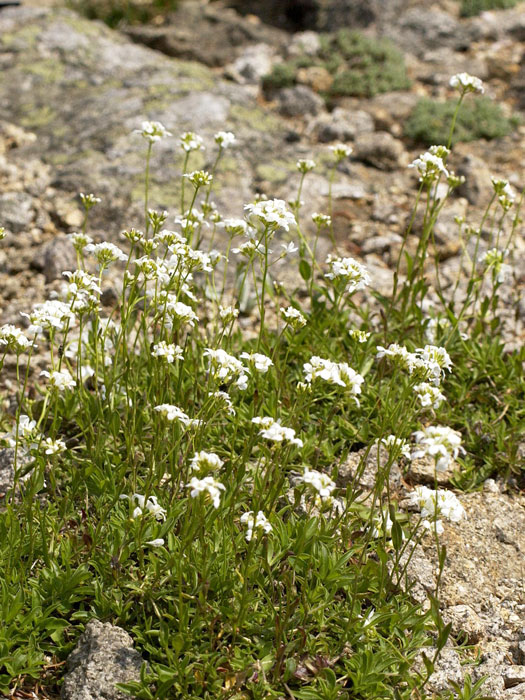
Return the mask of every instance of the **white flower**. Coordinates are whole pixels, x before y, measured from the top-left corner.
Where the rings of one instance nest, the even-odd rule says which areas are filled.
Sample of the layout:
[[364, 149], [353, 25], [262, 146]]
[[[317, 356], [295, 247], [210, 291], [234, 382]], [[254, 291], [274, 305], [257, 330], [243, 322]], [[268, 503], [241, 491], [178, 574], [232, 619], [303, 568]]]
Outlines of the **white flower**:
[[219, 390], [214, 392], [209, 392], [208, 396], [224, 401], [229, 414], [232, 415], [237, 415], [235, 410], [231, 399], [227, 392], [221, 391]]
[[394, 435], [392, 433], [379, 441], [392, 454], [398, 454], [410, 459], [411, 455], [409, 446], [405, 440]]
[[303, 368], [306, 382], [310, 384], [316, 379], [319, 378], [331, 383], [350, 389], [350, 393], [355, 396], [361, 393], [361, 385], [365, 379], [346, 363], [336, 363], [330, 360], [322, 358], [318, 356], [312, 356], [309, 362], [303, 364]]
[[196, 188], [210, 185], [213, 179], [212, 175], [206, 171], [198, 170], [184, 175], [183, 177], [187, 178]]
[[162, 538], [158, 538], [150, 541], [148, 541], [144, 544], [157, 548], [162, 546], [165, 544], [165, 540]]
[[198, 321], [198, 317], [190, 306], [178, 301], [174, 302], [169, 301], [166, 305], [167, 318], [165, 319], [166, 327], [172, 329], [174, 320], [177, 320], [188, 324], [193, 327], [196, 321]]
[[331, 226], [332, 221], [330, 216], [325, 214], [314, 212], [311, 217], [313, 222], [320, 228], [324, 227], [327, 228]]
[[234, 308], [231, 305], [226, 307], [219, 306], [219, 315], [221, 319], [226, 323], [230, 322], [238, 317], [239, 313], [238, 309]]
[[217, 454], [211, 452], [202, 451], [196, 452], [190, 463], [190, 468], [192, 471], [196, 471], [200, 469], [204, 469], [208, 471], [221, 469], [219, 468], [224, 464]]
[[244, 209], [249, 212], [250, 218], [260, 221], [263, 225], [272, 230], [282, 228], [288, 231], [290, 227], [295, 225], [295, 217], [287, 208], [285, 201], [280, 199], [271, 199], [245, 205]]
[[423, 348], [416, 349], [414, 353], [409, 352], [406, 348], [394, 343], [385, 348], [382, 346], [377, 346], [377, 358], [388, 357], [395, 365], [408, 372], [408, 374], [418, 376], [424, 381], [429, 381], [437, 385], [444, 374], [445, 370], [450, 371], [452, 367], [452, 362], [445, 348], [432, 345], [427, 345]]
[[72, 243], [75, 249], [78, 253], [82, 252], [86, 245], [92, 243], [92, 238], [84, 233], [80, 232], [71, 234]]
[[197, 427], [203, 422], [197, 419], [192, 419], [177, 406], [169, 404], [161, 404], [154, 407], [154, 410], [158, 412], [167, 420], [171, 422], [175, 420], [180, 421], [183, 425], [190, 426], [195, 426]]
[[131, 498], [124, 494], [121, 494], [118, 498], [127, 500], [137, 504], [133, 512], [132, 517], [135, 518], [143, 514], [145, 509], [146, 510], [151, 513], [158, 520], [164, 520], [166, 516], [166, 510], [159, 505], [156, 496], [151, 496], [146, 500], [144, 496], [139, 494], [134, 494]]
[[290, 242], [287, 244], [282, 243], [281, 246], [282, 247], [284, 251], [283, 256], [284, 256], [295, 253], [298, 249], [297, 245], [293, 242]]
[[101, 198], [97, 197], [91, 193], [87, 195], [80, 191], [79, 196], [85, 209], [88, 210], [96, 204], [102, 202]]
[[[425, 486], [417, 486], [411, 494], [411, 499], [413, 503], [419, 507], [423, 518], [429, 517], [434, 519], [440, 516], [448, 519], [453, 522], [459, 522], [465, 515], [465, 511], [459, 500], [451, 491], [439, 489], [436, 491]], [[422, 523], [425, 527], [429, 526]], [[440, 534], [440, 528], [437, 533]]]
[[301, 480], [315, 489], [322, 500], [329, 499], [331, 498], [332, 491], [336, 489], [336, 485], [328, 475], [318, 471], [306, 468]]
[[193, 132], [186, 132], [181, 135], [180, 140], [180, 144], [183, 150], [188, 153], [192, 151], [200, 150], [204, 149], [203, 141], [202, 137], [198, 136]]
[[26, 414], [20, 414], [18, 422], [18, 432], [16, 425], [4, 437], [10, 447], [14, 448], [16, 445], [17, 431], [18, 433], [18, 440], [21, 442], [27, 443], [34, 447], [34, 442], [38, 437], [37, 425], [35, 420], [31, 420]]
[[340, 258], [329, 254], [326, 261], [330, 266], [330, 272], [326, 273], [325, 277], [331, 280], [337, 280], [342, 279], [348, 283], [347, 293], [352, 293], [365, 287], [370, 284], [370, 277], [365, 267], [353, 258]]
[[224, 382], [230, 381], [236, 378], [236, 383], [239, 389], [244, 390], [247, 386], [247, 376], [248, 370], [239, 360], [222, 349], [215, 349], [207, 348], [202, 355], [209, 357], [209, 369], [215, 379]]
[[219, 131], [214, 136], [215, 141], [221, 148], [226, 149], [234, 143], [236, 139], [235, 135], [231, 132]]
[[296, 166], [300, 173], [305, 174], [309, 172], [314, 169], [316, 165], [315, 161], [308, 159], [299, 159], [296, 164]]
[[244, 352], [239, 356], [243, 359], [245, 359], [254, 366], [255, 370], [263, 374], [268, 372], [269, 368], [274, 364], [272, 360], [264, 354], [258, 353], [250, 353]]
[[59, 439], [54, 440], [48, 436], [42, 443], [42, 445], [45, 449], [44, 448], [44, 453], [48, 455], [53, 455], [58, 454], [66, 450], [66, 446], [65, 442]]
[[218, 225], [224, 228], [226, 232], [232, 236], [239, 235], [247, 234], [248, 224], [244, 219], [232, 218], [228, 218], [223, 221]]
[[200, 480], [194, 476], [186, 486], [192, 489], [190, 493], [191, 497], [195, 498], [202, 493], [208, 494], [216, 510], [220, 504], [221, 491], [225, 491], [225, 486], [221, 483], [217, 481], [211, 476], [208, 476]]
[[372, 521], [373, 522], [373, 526], [371, 534], [375, 539], [380, 538], [384, 535], [391, 538], [393, 522], [387, 510], [386, 512], [380, 513], [375, 516]]
[[503, 262], [504, 258], [504, 252], [499, 250], [496, 248], [492, 248], [483, 255], [481, 259], [485, 264], [487, 270], [491, 269], [494, 270], [496, 281], [499, 283], [503, 283], [512, 272], [512, 267], [509, 265]]
[[4, 324], [0, 329], [0, 344], [6, 346], [6, 350], [11, 350], [17, 353], [21, 352], [31, 347], [32, 343], [23, 333], [19, 328], [11, 324]]
[[438, 408], [445, 398], [445, 396], [441, 393], [437, 387], [427, 383], [422, 383], [414, 386], [414, 392], [416, 393], [422, 407], [427, 407]]
[[134, 130], [134, 133], [138, 133], [150, 143], [154, 143], [161, 140], [161, 139], [172, 135], [159, 121], [143, 121], [140, 129]]
[[306, 325], [307, 321], [304, 315], [297, 309], [291, 306], [287, 307], [288, 308], [281, 307], [280, 312], [282, 317], [292, 328], [297, 329], [302, 327]]
[[427, 530], [435, 533], [439, 535], [443, 534], [444, 528], [441, 520], [435, 520], [432, 522], [426, 519], [421, 522], [422, 527]]
[[352, 147], [346, 145], [341, 143], [337, 144], [329, 147], [333, 154], [337, 162], [341, 162], [345, 158], [350, 156], [353, 150]]
[[484, 93], [484, 89], [482, 81], [478, 78], [467, 73], [464, 72], [456, 74], [450, 78], [450, 86], [457, 89], [463, 93], [470, 92], [474, 92], [482, 94]]
[[445, 165], [444, 159], [449, 155], [450, 151], [445, 146], [432, 146], [428, 151], [422, 154], [407, 167], [417, 169], [420, 175], [420, 181], [426, 184], [429, 184], [435, 181], [443, 174], [448, 179], [449, 173]]
[[161, 341], [153, 346], [153, 356], [163, 358], [170, 364], [177, 360], [183, 360], [183, 352], [181, 347], [174, 344], [170, 344], [165, 341]]
[[275, 421], [272, 417], [254, 417], [251, 422], [262, 426], [262, 430], [258, 433], [263, 437], [274, 442], [282, 442], [285, 440], [299, 447], [303, 447], [303, 441], [300, 439], [295, 437], [295, 430], [282, 426], [279, 421]]
[[417, 445], [416, 449], [412, 452], [411, 459], [417, 459], [426, 456], [432, 457], [435, 461], [436, 471], [445, 471], [451, 460], [456, 458], [461, 453], [465, 453], [461, 445], [461, 434], [453, 429], [443, 426], [428, 426], [422, 430], [414, 432], [414, 437]]
[[273, 528], [262, 511], [258, 511], [257, 515], [254, 518], [253, 511], [248, 511], [241, 516], [240, 522], [247, 525], [246, 541], [250, 542], [253, 536], [254, 529], [260, 528], [267, 534], [272, 531]]
[[44, 329], [49, 330], [64, 330], [75, 318], [73, 313], [69, 305], [63, 302], [56, 300], [48, 300], [35, 306], [30, 314], [20, 312], [22, 316], [26, 317], [30, 320], [31, 324], [28, 330], [28, 334], [35, 335], [41, 333]]
[[363, 330], [357, 329], [351, 329], [349, 332], [350, 337], [351, 337], [356, 341], [360, 343], [365, 343], [368, 339], [372, 333]]
[[96, 258], [100, 265], [106, 266], [112, 262], [119, 260], [122, 261], [127, 261], [127, 255], [117, 246], [110, 242], [104, 242], [97, 244], [88, 243], [83, 250], [93, 254]]
[[72, 389], [76, 386], [76, 382], [69, 371], [67, 369], [60, 371], [51, 371], [53, 372], [43, 371], [39, 374], [48, 378], [50, 386], [57, 389], [58, 391], [62, 391], [66, 389]]

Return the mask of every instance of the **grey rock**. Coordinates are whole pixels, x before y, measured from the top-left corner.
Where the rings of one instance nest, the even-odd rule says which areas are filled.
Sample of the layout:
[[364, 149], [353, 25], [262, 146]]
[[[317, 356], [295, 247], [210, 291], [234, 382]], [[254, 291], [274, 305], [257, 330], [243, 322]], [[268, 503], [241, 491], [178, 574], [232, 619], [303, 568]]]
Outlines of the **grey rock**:
[[459, 465], [455, 462], [451, 461], [445, 471], [436, 471], [435, 466], [435, 461], [430, 457], [421, 457], [423, 458], [414, 459], [410, 461], [407, 473], [406, 478], [410, 483], [419, 484], [424, 484], [432, 486], [437, 482], [438, 486], [449, 486], [454, 475], [459, 469]]
[[3, 226], [14, 233], [20, 232], [30, 226], [34, 218], [33, 198], [28, 194], [21, 192], [7, 192], [0, 195], [0, 220]]
[[380, 132], [361, 134], [356, 139], [353, 155], [355, 159], [371, 165], [380, 170], [392, 171], [404, 167], [408, 164], [408, 157], [402, 142], [394, 138], [389, 132], [379, 131]]
[[390, 463], [388, 451], [383, 447], [378, 450], [376, 446], [369, 449], [365, 447], [356, 452], [351, 452], [344, 463], [339, 466], [337, 480], [338, 485], [344, 488], [349, 485], [371, 492], [375, 489], [379, 479], [388, 480], [391, 489], [398, 489], [401, 482], [401, 471], [396, 461]]
[[525, 666], [512, 665], [506, 669], [503, 676], [505, 687], [506, 689], [511, 688], [523, 683], [525, 684]]
[[64, 678], [61, 694], [62, 700], [129, 700], [130, 696], [115, 688], [115, 684], [139, 679], [142, 657], [133, 647], [133, 641], [126, 631], [109, 623], [103, 624], [95, 619], [88, 623], [75, 648], [67, 660], [67, 672]]
[[401, 46], [410, 47], [410, 52], [421, 57], [433, 46], [448, 47], [458, 51], [468, 49], [470, 42], [464, 31], [461, 23], [446, 12], [435, 9], [428, 9], [424, 7], [413, 7], [401, 14], [397, 21], [389, 24], [383, 23], [384, 33], [395, 41]]
[[321, 47], [321, 42], [319, 34], [317, 32], [306, 30], [308, 31], [298, 32], [293, 35], [287, 50], [289, 56], [300, 56], [305, 54], [309, 56], [316, 56]]
[[375, 128], [373, 119], [368, 112], [361, 110], [352, 111], [341, 108], [335, 108], [331, 114], [320, 116], [313, 125], [313, 130], [320, 142], [325, 142], [336, 141], [341, 142], [352, 141], [361, 134], [373, 132]]
[[461, 642], [465, 642], [469, 644], [476, 644], [485, 636], [485, 627], [479, 615], [468, 605], [454, 605], [446, 608], [443, 614], [444, 623], [452, 623], [452, 634]]
[[[439, 655], [435, 665], [435, 669], [426, 686], [426, 690], [431, 693], [441, 694], [450, 689], [450, 680], [461, 683], [463, 676], [463, 671], [458, 653], [453, 649], [445, 647]], [[424, 649], [427, 658], [432, 659], [436, 650], [433, 648]], [[421, 672], [425, 673], [422, 661], [418, 661], [417, 664], [420, 668]]]
[[465, 197], [471, 204], [487, 204], [493, 193], [493, 189], [491, 181], [491, 174], [484, 161], [473, 155], [469, 154], [464, 156], [457, 168], [457, 174], [465, 177], [465, 182], [457, 188], [457, 193], [461, 196]]
[[124, 31], [135, 41], [173, 57], [197, 61], [211, 67], [225, 66], [235, 61], [249, 45], [263, 43], [268, 46], [278, 46], [284, 48], [286, 41], [286, 35], [277, 29], [259, 22], [255, 23], [243, 17], [230, 8], [217, 8], [212, 4], [198, 0], [187, 0], [178, 6], [176, 10], [165, 15], [162, 25], [156, 26], [149, 24], [125, 26]]
[[264, 43], [260, 43], [246, 47], [241, 54], [231, 65], [228, 72], [234, 77], [240, 77], [243, 82], [252, 83], [254, 84], [259, 82], [261, 78], [270, 72], [273, 64], [275, 63], [277, 55], [276, 51], [270, 46]]
[[56, 237], [41, 247], [32, 259], [32, 267], [43, 273], [47, 283], [57, 279], [64, 279], [62, 275], [63, 271], [74, 271], [77, 267], [77, 263], [76, 254], [71, 241], [65, 235]]
[[290, 88], [285, 88], [279, 91], [277, 97], [279, 105], [279, 111], [283, 116], [290, 117], [299, 117], [304, 115], [317, 114], [324, 108], [324, 101], [312, 90], [306, 86], [302, 85], [298, 85]]
[[375, 236], [366, 240], [362, 247], [363, 254], [374, 253], [384, 253], [398, 248], [403, 239], [399, 234], [393, 233], [388, 233], [383, 235]]
[[[0, 497], [2, 497], [13, 487], [15, 476], [15, 448], [0, 448]], [[25, 453], [19, 449], [17, 456], [17, 469], [25, 471], [25, 467], [33, 460]]]

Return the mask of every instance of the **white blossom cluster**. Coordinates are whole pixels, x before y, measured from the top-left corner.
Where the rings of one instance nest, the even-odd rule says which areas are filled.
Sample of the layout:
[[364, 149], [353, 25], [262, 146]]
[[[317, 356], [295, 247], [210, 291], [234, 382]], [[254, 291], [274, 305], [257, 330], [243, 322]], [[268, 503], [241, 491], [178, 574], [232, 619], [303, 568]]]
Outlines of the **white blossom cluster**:
[[303, 447], [303, 441], [300, 439], [295, 437], [295, 430], [282, 426], [278, 420], [277, 421], [270, 417], [254, 417], [251, 422], [256, 425], [260, 425], [261, 429], [259, 433], [262, 437], [271, 441], [280, 443], [286, 441], [299, 447]]
[[422, 154], [407, 167], [411, 168], [415, 168], [418, 172], [420, 176], [419, 181], [428, 185], [439, 179], [442, 175], [446, 178], [449, 178], [450, 174], [445, 165], [445, 160], [450, 153], [449, 149], [444, 146], [431, 146], [428, 151]]
[[197, 419], [192, 419], [181, 409], [174, 405], [165, 403], [155, 406], [154, 409], [167, 420], [170, 422], [179, 421], [184, 425], [190, 427], [199, 427], [203, 422]]
[[0, 327], [0, 345], [5, 346], [5, 352], [10, 351], [14, 352], [18, 354], [30, 348], [33, 344], [24, 334], [19, 328], [11, 324], [5, 324]]
[[379, 359], [385, 357], [389, 358], [394, 364], [404, 370], [409, 374], [431, 383], [438, 385], [444, 375], [445, 371], [451, 371], [452, 367], [452, 362], [445, 348], [433, 345], [425, 345], [424, 348], [417, 348], [414, 352], [410, 352], [407, 348], [396, 343], [392, 343], [386, 348], [382, 346], [377, 346], [377, 352], [376, 357]]
[[267, 373], [270, 368], [274, 364], [272, 359], [261, 353], [251, 353], [243, 352], [240, 356], [241, 358], [246, 360], [256, 371], [262, 374]]
[[476, 77], [464, 72], [453, 75], [450, 79], [449, 83], [451, 87], [457, 89], [462, 93], [473, 92], [483, 94], [484, 92], [484, 87], [482, 81], [477, 77]]
[[245, 390], [248, 385], [248, 369], [236, 358], [220, 348], [215, 350], [207, 347], [202, 355], [209, 358], [209, 371], [215, 379], [223, 383], [234, 381], [236, 386], [241, 390]]
[[290, 226], [295, 226], [295, 217], [288, 209], [285, 201], [280, 199], [272, 199], [270, 200], [264, 200], [254, 203], [246, 204], [244, 208], [248, 213], [249, 222], [256, 226], [257, 222], [262, 223], [264, 227], [272, 231], [282, 228], [288, 232]]
[[246, 525], [247, 530], [246, 535], [246, 539], [249, 543], [253, 537], [253, 533], [255, 529], [262, 529], [267, 535], [273, 529], [270, 523], [262, 511], [259, 511], [255, 517], [253, 511], [249, 511], [241, 515], [240, 522]]
[[[411, 494], [412, 503], [418, 507], [424, 520], [422, 524], [426, 529], [430, 529], [440, 535], [444, 530], [440, 516], [454, 522], [459, 522], [465, 515], [465, 511], [462, 505], [456, 496], [451, 491], [442, 489], [434, 490], [424, 486], [417, 486]], [[432, 519], [432, 523], [427, 519]]]
[[191, 489], [190, 495], [192, 498], [196, 498], [202, 494], [207, 495], [216, 509], [220, 506], [221, 491], [225, 491], [225, 486], [210, 476], [199, 479], [194, 476], [186, 486]]
[[149, 512], [158, 520], [165, 520], [166, 514], [166, 510], [160, 506], [156, 496], [151, 496], [146, 500], [145, 496], [136, 493], [130, 498], [127, 494], [122, 494], [118, 497], [123, 500], [127, 500], [136, 505], [136, 506], [132, 513], [132, 517], [136, 518], [144, 514], [145, 511]]
[[355, 259], [348, 257], [338, 257], [330, 254], [325, 261], [330, 267], [330, 272], [326, 273], [325, 277], [335, 282], [343, 280], [348, 284], [346, 291], [351, 294], [359, 290], [363, 289], [370, 284], [370, 276], [365, 267]]
[[190, 469], [193, 471], [205, 470], [206, 471], [214, 471], [219, 469], [224, 464], [217, 454], [201, 450], [203, 451], [196, 452], [190, 462]]
[[317, 470], [306, 468], [300, 480], [314, 489], [322, 501], [332, 499], [332, 493], [335, 489], [336, 485], [332, 479], [326, 474]]
[[504, 251], [499, 250], [496, 248], [492, 248], [482, 255], [481, 260], [484, 264], [487, 271], [492, 270], [496, 281], [500, 284], [505, 282], [512, 272], [512, 267], [504, 262]]
[[280, 307], [281, 316], [289, 326], [296, 330], [306, 325], [307, 321], [304, 315], [297, 309], [291, 306], [287, 307], [288, 308]]
[[309, 362], [303, 364], [303, 370], [307, 384], [311, 384], [315, 380], [319, 378], [331, 383], [348, 389], [353, 396], [357, 404], [360, 404], [356, 396], [361, 393], [361, 386], [364, 382], [364, 378], [347, 364], [344, 362], [337, 363], [317, 356], [312, 356]]
[[426, 456], [432, 457], [435, 461], [435, 466], [437, 471], [445, 471], [452, 460], [457, 458], [459, 454], [464, 453], [464, 450], [461, 445], [461, 434], [458, 432], [446, 426], [429, 426], [413, 433], [416, 444], [416, 446], [411, 455], [411, 459], [416, 459]]

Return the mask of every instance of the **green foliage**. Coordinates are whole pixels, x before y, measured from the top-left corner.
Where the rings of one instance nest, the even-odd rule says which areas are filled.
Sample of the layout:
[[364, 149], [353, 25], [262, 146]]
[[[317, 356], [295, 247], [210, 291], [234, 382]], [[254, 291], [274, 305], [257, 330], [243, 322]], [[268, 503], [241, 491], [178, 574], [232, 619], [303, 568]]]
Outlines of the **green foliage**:
[[[449, 151], [432, 154], [442, 165], [423, 179], [417, 201], [425, 210], [414, 253], [406, 250], [410, 226], [399, 252], [391, 295], [354, 296], [372, 281], [359, 261], [337, 257], [320, 262], [315, 255], [321, 226], [331, 227], [329, 216], [320, 217], [314, 242], [305, 237], [300, 226], [302, 170], [292, 213], [280, 199], [250, 203], [246, 221], [225, 220], [228, 253], [250, 223], [252, 234], [230, 255], [214, 255], [203, 238], [204, 222], [216, 233], [217, 213], [209, 204], [213, 186], [209, 173], [193, 172], [181, 188], [179, 232], [164, 229], [167, 213], [150, 210], [150, 156], [157, 141], [170, 136], [161, 123], [144, 122], [141, 132], [147, 143], [143, 231], [125, 230], [126, 252], [108, 244], [91, 245], [86, 237], [90, 209], [100, 201], [93, 195], [80, 195], [86, 213], [82, 232], [72, 235], [80, 269], [63, 303], [53, 302], [53, 313], [37, 308], [32, 323], [46, 328], [37, 343], [65, 384], [53, 384], [50, 377], [18, 385], [16, 416], [5, 415], [9, 438], [28, 459], [0, 511], [0, 692], [8, 694], [17, 686], [56, 685], [56, 672], [91, 618], [110, 621], [128, 629], [145, 660], [141, 677], [120, 687], [140, 699], [247, 697], [263, 700], [292, 696], [303, 699], [409, 700], [420, 696], [452, 629], [440, 619], [438, 598], [430, 595], [430, 607], [416, 604], [404, 586], [407, 553], [423, 533], [390, 497], [389, 474], [394, 462], [408, 463], [416, 432], [429, 424], [458, 431], [465, 453], [444, 451], [460, 463], [459, 487], [473, 487], [490, 474], [523, 475], [525, 466], [518, 462], [525, 421], [523, 351], [507, 352], [498, 334], [503, 253], [458, 266], [466, 283], [459, 298], [443, 295], [433, 232], [438, 215], [455, 185], [436, 196]], [[483, 219], [498, 222], [493, 244], [508, 250], [520, 215], [511, 190], [501, 181]], [[279, 226], [286, 231], [297, 224], [299, 287], [273, 284], [273, 269], [283, 258], [275, 240]], [[0, 328], [3, 356], [15, 354], [17, 377], [30, 377], [32, 342], [10, 325]], [[110, 263], [122, 287], [109, 317], [99, 298]], [[257, 333], [246, 335], [231, 308], [258, 311]], [[420, 383], [428, 378], [445, 396], [432, 407], [419, 400]], [[431, 317], [423, 311], [429, 290], [428, 261], [436, 264], [436, 302]], [[182, 170], [189, 175], [200, 137], [186, 133]], [[481, 684], [467, 680], [453, 690], [466, 700], [480, 699]], [[363, 493], [359, 478], [375, 457], [375, 480], [369, 493]], [[232, 136], [221, 132], [213, 165], [214, 178], [226, 147]], [[344, 475], [349, 455], [365, 448], [355, 475]], [[430, 645], [438, 651], [420, 665], [415, 661]], [[447, 552], [435, 536], [440, 572]], [[334, 153], [330, 184], [345, 152]]]
[[270, 74], [263, 79], [263, 87], [268, 91], [294, 85], [297, 80], [297, 71], [301, 68], [312, 66], [322, 67], [334, 76], [333, 84], [324, 98], [328, 99], [340, 96], [356, 96], [369, 97], [384, 92], [407, 89], [410, 85], [406, 72], [402, 53], [388, 39], [373, 39], [351, 30], [343, 29], [336, 33], [323, 35], [321, 41], [321, 49], [316, 57], [304, 55], [287, 62], [275, 65]]
[[177, 7], [179, 0], [67, 0], [69, 6], [90, 19], [102, 20], [111, 27], [115, 28], [121, 23], [146, 23], [164, 12], [174, 11]]
[[[452, 144], [459, 142], [466, 142], [484, 138], [489, 140], [503, 137], [513, 129], [517, 123], [515, 118], [509, 119], [505, 117], [500, 106], [488, 98], [478, 97], [464, 102], [457, 118], [456, 126], [452, 140]], [[450, 126], [457, 104], [456, 100], [441, 102], [425, 98], [419, 101], [405, 125], [404, 130], [405, 136], [425, 145], [442, 144], [447, 143]]]
[[461, 0], [461, 7], [460, 12], [462, 17], [469, 17], [477, 15], [484, 11], [493, 10], [513, 8], [517, 4], [518, 0]]

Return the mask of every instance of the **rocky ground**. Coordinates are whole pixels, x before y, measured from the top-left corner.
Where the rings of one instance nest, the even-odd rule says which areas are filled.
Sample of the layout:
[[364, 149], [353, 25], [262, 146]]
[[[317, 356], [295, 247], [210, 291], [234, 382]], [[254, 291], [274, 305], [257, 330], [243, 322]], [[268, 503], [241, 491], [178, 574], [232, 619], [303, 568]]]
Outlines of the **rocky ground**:
[[[208, 2], [193, 0], [182, 3], [179, 11], [150, 26], [124, 27], [118, 32], [84, 19], [52, 0], [0, 10], [0, 222], [11, 235], [0, 251], [0, 322], [20, 323], [20, 313], [59, 288], [61, 271], [75, 264], [65, 235], [79, 229], [82, 219], [77, 192], [94, 192], [104, 200], [93, 212], [92, 227], [95, 237], [116, 240], [121, 229], [141, 225], [144, 155], [141, 140], [130, 133], [145, 119], [159, 119], [176, 135], [190, 129], [199, 132], [210, 146], [217, 129], [234, 130], [239, 143], [225, 158], [215, 203], [223, 214], [238, 216], [255, 191], [286, 199], [295, 198], [298, 181], [296, 158], [312, 157], [320, 165], [304, 182], [305, 214], [327, 210], [327, 145], [343, 140], [354, 147], [353, 157], [339, 169], [334, 192], [334, 226], [341, 251], [364, 260], [378, 286], [387, 288], [418, 183], [406, 165], [424, 149], [404, 139], [402, 127], [419, 96], [450, 97], [448, 79], [453, 74], [465, 70], [484, 79], [487, 94], [501, 102], [507, 114], [525, 115], [525, 2], [512, 9], [461, 20], [457, 2], [311, 0], [298, 2]], [[455, 639], [466, 638], [471, 646], [459, 652], [449, 647], [430, 687], [438, 690], [467, 671], [476, 677], [489, 674], [487, 689], [496, 699], [525, 697], [525, 626], [523, 588], [525, 554], [523, 497], [491, 481], [482, 492], [462, 496], [469, 521], [447, 525], [444, 537], [448, 552], [442, 595], [445, 617], [452, 621]], [[389, 36], [402, 48], [412, 83], [410, 90], [365, 99], [341, 98], [327, 110], [317, 91], [326, 74], [304, 71], [300, 85], [269, 96], [261, 90], [261, 80], [274, 64], [305, 50], [315, 50], [320, 32], [340, 28], [343, 18], [370, 34]], [[456, 279], [460, 248], [454, 216], [464, 216], [475, 225], [491, 195], [490, 175], [507, 179], [519, 192], [523, 187], [525, 128], [523, 124], [501, 140], [458, 144], [448, 162], [468, 179], [447, 207], [436, 232], [445, 279]], [[180, 160], [173, 157], [173, 144], [166, 141], [156, 146], [153, 162], [152, 205], [170, 210], [176, 200]], [[508, 311], [503, 336], [509, 349], [523, 344], [525, 304], [519, 295], [525, 280], [525, 270], [518, 264], [525, 248], [524, 231], [517, 231], [514, 282], [506, 288]], [[433, 543], [423, 544], [408, 573], [425, 590], [431, 590], [436, 565]], [[211, 166], [206, 153], [198, 167]], [[489, 245], [482, 239], [481, 252]]]

